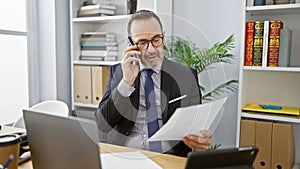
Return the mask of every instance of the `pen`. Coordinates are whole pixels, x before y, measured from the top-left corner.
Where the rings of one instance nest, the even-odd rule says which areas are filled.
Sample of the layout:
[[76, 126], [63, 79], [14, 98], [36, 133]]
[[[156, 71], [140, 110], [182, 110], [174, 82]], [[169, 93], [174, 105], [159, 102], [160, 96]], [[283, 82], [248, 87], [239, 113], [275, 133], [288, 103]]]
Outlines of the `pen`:
[[188, 95], [185, 95], [181, 96], [172, 100], [168, 102], [169, 104], [182, 99], [186, 97]]
[[14, 157], [14, 156], [15, 155], [11, 154], [6, 161], [3, 166], [3, 169], [7, 169], [8, 165], [10, 164]]

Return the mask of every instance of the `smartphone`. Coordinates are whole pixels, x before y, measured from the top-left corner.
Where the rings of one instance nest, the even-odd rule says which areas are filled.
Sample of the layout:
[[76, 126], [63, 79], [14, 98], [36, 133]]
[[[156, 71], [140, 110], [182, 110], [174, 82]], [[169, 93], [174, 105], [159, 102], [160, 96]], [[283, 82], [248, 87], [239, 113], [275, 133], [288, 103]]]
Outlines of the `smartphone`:
[[[129, 35], [128, 38], [128, 42], [129, 46], [134, 46], [135, 45], [131, 37]], [[133, 57], [138, 58], [140, 57], [136, 54], [133, 54]], [[132, 64], [136, 64], [135, 60], [134, 62], [133, 60]]]

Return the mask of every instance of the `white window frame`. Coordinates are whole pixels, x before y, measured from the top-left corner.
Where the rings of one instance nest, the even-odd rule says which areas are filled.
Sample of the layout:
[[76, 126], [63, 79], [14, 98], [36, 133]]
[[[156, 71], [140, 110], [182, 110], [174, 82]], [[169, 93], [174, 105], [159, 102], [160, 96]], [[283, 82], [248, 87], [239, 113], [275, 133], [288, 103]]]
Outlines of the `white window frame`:
[[[26, 25], [27, 27], [25, 32], [21, 31], [8, 30], [4, 30], [0, 29], [0, 34], [2, 35], [23, 36], [27, 37], [27, 59], [28, 67], [27, 65], [28, 71], [27, 69], [28, 74], [27, 77], [28, 89], [27, 94], [28, 92], [28, 104], [23, 108], [28, 108], [39, 100], [39, 82], [38, 59], [37, 55], [38, 53], [38, 41], [37, 34], [38, 36], [37, 15], [37, 0], [26, 0]], [[0, 123], [8, 124], [8, 125], [14, 121], [9, 121], [10, 119], [6, 119], [9, 120], [7, 121], [6, 122], [4, 118]], [[16, 121], [19, 117], [15, 117]], [[19, 114], [21, 113], [23, 112], [19, 112]], [[9, 113], [11, 112], [6, 112]]]

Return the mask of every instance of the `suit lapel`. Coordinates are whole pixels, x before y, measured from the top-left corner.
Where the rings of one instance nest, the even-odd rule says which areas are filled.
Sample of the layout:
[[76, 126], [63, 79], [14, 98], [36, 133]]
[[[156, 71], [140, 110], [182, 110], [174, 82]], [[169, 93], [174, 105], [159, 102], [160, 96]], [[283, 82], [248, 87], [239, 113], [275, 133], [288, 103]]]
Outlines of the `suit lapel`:
[[134, 86], [136, 90], [134, 91], [130, 97], [131, 102], [133, 106], [133, 110], [132, 111], [134, 120], [136, 119], [139, 107], [139, 100], [140, 100], [139, 98], [140, 94], [139, 96], [140, 90], [140, 76], [141, 72], [140, 71], [134, 83]]
[[164, 59], [161, 70], [161, 107], [162, 117], [164, 124], [168, 119], [168, 101], [170, 98], [170, 94], [172, 87], [173, 81], [169, 74], [167, 73], [168, 71], [168, 60], [166, 59]]
[[172, 85], [171, 80], [172, 80], [168, 74], [166, 72], [162, 71], [161, 74], [161, 107], [163, 122], [166, 122], [167, 120], [168, 105], [168, 101], [170, 97], [170, 92], [172, 87], [171, 87]]

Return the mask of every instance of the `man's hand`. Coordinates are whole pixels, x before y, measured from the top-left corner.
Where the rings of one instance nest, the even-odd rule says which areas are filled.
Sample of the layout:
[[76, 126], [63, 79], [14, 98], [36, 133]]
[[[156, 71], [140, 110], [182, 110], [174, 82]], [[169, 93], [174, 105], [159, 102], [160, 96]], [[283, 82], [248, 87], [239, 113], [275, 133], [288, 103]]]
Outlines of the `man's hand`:
[[183, 138], [183, 141], [187, 146], [196, 151], [203, 150], [208, 150], [208, 149], [212, 142], [212, 135], [211, 131], [206, 130], [202, 130], [200, 133], [201, 136], [191, 135], [189, 135]]
[[[123, 54], [123, 59], [122, 57], [121, 63], [123, 74], [123, 78], [125, 82], [131, 86], [132, 86], [138, 74], [139, 70], [138, 62], [141, 60], [138, 58], [132, 57], [133, 53], [134, 54], [140, 55], [140, 52], [135, 50], [138, 47], [134, 46], [133, 46], [126, 48]], [[132, 64], [132, 62], [135, 62], [135, 64]]]

